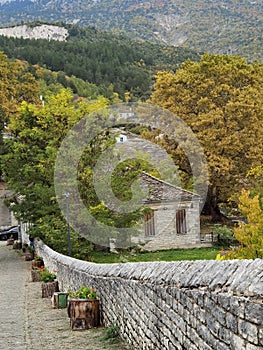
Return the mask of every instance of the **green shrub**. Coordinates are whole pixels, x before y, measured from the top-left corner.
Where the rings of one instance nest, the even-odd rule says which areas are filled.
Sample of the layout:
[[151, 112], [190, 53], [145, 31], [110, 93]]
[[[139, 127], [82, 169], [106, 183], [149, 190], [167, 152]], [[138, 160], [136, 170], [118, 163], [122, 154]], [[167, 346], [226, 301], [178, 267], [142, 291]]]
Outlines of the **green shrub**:
[[217, 240], [216, 245], [226, 248], [232, 245], [235, 241], [235, 239], [233, 235], [233, 231], [228, 227], [225, 225], [221, 226], [216, 227], [215, 232], [217, 235]]
[[120, 331], [119, 326], [114, 323], [112, 325], [106, 328], [105, 327], [105, 331], [104, 340], [114, 340], [118, 338], [120, 333]]

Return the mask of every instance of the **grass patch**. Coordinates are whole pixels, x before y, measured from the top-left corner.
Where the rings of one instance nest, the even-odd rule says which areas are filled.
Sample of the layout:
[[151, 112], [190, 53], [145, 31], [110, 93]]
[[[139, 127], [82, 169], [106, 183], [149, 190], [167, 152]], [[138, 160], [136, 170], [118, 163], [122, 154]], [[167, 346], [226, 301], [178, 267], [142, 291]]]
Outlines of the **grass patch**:
[[217, 254], [221, 248], [219, 247], [213, 247], [209, 248], [203, 248], [181, 249], [177, 249], [160, 251], [150, 252], [142, 252], [134, 254], [129, 253], [121, 254], [108, 253], [96, 252], [91, 252], [90, 257], [93, 262], [100, 263], [109, 263], [132, 262], [139, 262], [162, 261], [167, 261], [196, 260], [215, 260]]
[[96, 344], [99, 344], [101, 349], [114, 350], [131, 350], [131, 348], [129, 345], [122, 341], [119, 334], [119, 328], [117, 325], [113, 324], [112, 325], [106, 328], [100, 330], [100, 337], [96, 339]]

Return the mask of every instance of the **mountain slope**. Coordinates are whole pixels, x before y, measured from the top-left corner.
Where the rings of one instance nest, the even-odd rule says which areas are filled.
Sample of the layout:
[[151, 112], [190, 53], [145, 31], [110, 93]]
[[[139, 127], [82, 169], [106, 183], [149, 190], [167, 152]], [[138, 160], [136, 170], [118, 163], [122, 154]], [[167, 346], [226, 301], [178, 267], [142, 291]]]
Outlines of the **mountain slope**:
[[[123, 100], [125, 93], [129, 91], [131, 100], [135, 100], [139, 99], [146, 100], [151, 93], [153, 78], [157, 71], [162, 70], [174, 71], [179, 67], [181, 63], [188, 59], [196, 61], [200, 59], [200, 54], [192, 50], [187, 49], [155, 44], [141, 41], [139, 42], [123, 35], [119, 35], [109, 32], [101, 31], [88, 27], [82, 27], [74, 25], [67, 25], [63, 27], [54, 26], [58, 32], [54, 33], [67, 33], [67, 37], [65, 41], [59, 41], [43, 39], [37, 39], [33, 40], [21, 38], [8, 37], [0, 35], [0, 51], [3, 51], [9, 58], [29, 61], [30, 64], [44, 66], [52, 71], [63, 72], [70, 76], [74, 76], [90, 83], [100, 86], [101, 90], [109, 91], [114, 90]], [[43, 34], [42, 25], [38, 24], [34, 26], [31, 24], [26, 27], [25, 32], [29, 38], [34, 38], [34, 33]], [[59, 79], [61, 83], [66, 83], [63, 74], [60, 74]], [[19, 30], [15, 27], [9, 30], [16, 33]], [[48, 26], [50, 33], [52, 26]]]
[[98, 28], [114, 30], [128, 34], [129, 36], [177, 46], [182, 46], [197, 50], [219, 53], [238, 54], [250, 60], [257, 59], [263, 61], [263, 38], [262, 34], [263, 22], [263, 1], [241, 0], [154, 0], [149, 1], [129, 0], [124, 1], [120, 0], [37, 0], [33, 1], [27, 0], [15, 0], [8, 2], [2, 0], [0, 8], [0, 25], [8, 25], [25, 21], [43, 20], [48, 21], [61, 21], [83, 25], [94, 26]]

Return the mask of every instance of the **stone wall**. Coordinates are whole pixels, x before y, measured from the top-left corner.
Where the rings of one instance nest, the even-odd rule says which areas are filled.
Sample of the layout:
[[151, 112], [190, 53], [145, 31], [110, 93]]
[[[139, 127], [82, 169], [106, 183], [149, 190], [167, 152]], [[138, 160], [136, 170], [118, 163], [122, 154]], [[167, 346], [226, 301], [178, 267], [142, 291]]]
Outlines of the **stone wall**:
[[61, 291], [74, 290], [83, 284], [94, 287], [98, 291], [101, 302], [101, 311], [104, 324], [108, 326], [115, 322], [119, 325], [122, 337], [136, 349], [143, 350], [166, 350], [181, 349], [194, 350], [198, 349], [205, 350], [213, 349], [218, 350], [248, 350], [263, 349], [263, 260], [203, 261], [160, 262], [113, 264], [97, 264], [82, 261], [61, 255], [53, 251], [38, 240], [36, 246], [38, 254], [42, 256], [49, 269], [56, 269]]

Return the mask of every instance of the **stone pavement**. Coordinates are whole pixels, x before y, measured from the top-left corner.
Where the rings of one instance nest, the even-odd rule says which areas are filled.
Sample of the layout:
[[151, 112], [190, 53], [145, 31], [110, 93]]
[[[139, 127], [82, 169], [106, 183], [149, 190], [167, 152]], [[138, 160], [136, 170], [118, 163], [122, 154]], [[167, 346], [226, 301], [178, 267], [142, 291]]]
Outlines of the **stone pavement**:
[[31, 262], [26, 262], [19, 254], [20, 252], [13, 249], [12, 246], [6, 246], [6, 242], [0, 242], [0, 274], [1, 278], [0, 293], [0, 350], [61, 350], [59, 349], [68, 350], [129, 350], [128, 346], [119, 342], [114, 343], [102, 340], [104, 333], [103, 328], [81, 331], [72, 331], [69, 326], [69, 321], [66, 309], [52, 309], [50, 299], [41, 298], [41, 282], [31, 282]]

